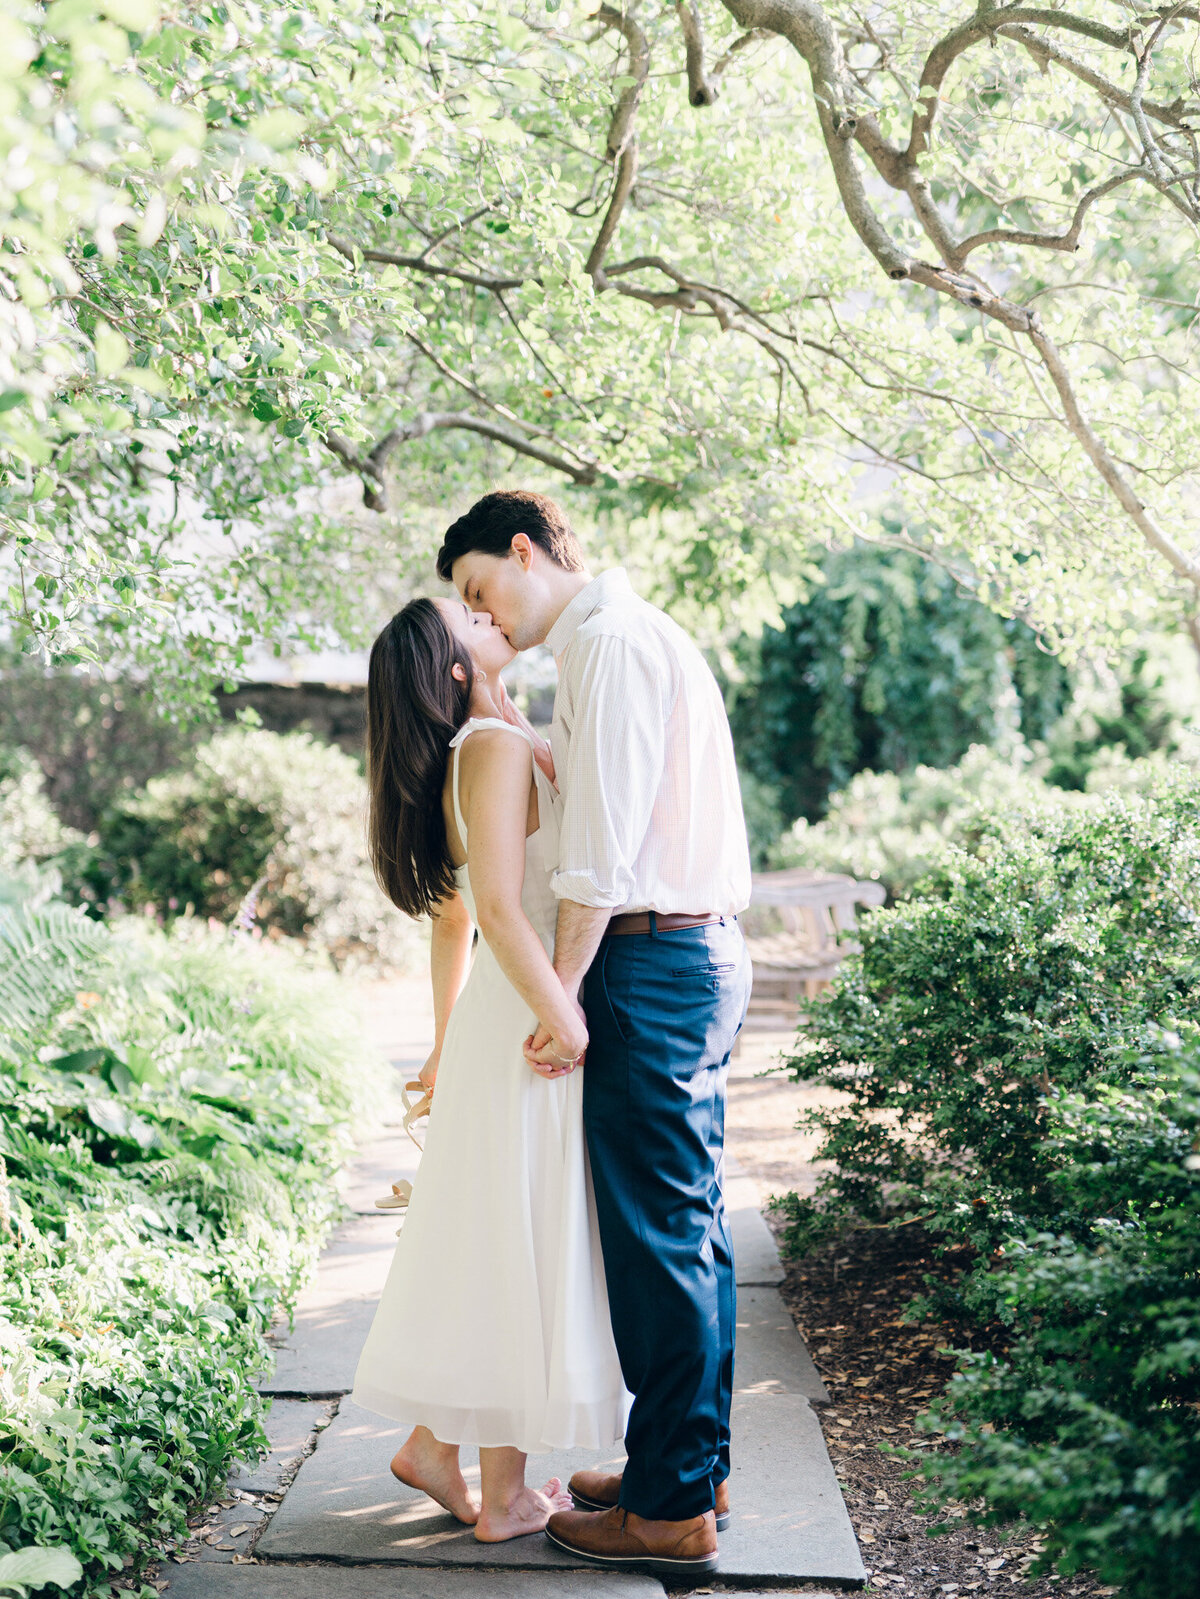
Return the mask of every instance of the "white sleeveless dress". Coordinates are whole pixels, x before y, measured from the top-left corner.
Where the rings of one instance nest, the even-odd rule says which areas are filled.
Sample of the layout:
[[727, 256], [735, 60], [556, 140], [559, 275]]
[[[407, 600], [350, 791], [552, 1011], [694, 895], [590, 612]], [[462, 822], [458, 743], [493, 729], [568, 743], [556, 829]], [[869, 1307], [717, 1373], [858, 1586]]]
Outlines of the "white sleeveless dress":
[[[574, 1446], [605, 1450], [623, 1436], [628, 1403], [614, 1346], [583, 1131], [581, 1070], [551, 1082], [532, 1071], [522, 1052], [536, 1019], [480, 937], [470, 974], [448, 1020], [423, 1156], [386, 1285], [358, 1365], [352, 1397], [358, 1404], [407, 1425], [426, 1425], [442, 1443], [516, 1447], [530, 1454]], [[548, 952], [552, 954], [557, 910], [539, 828], [527, 838], [522, 907]], [[458, 795], [458, 750], [475, 728], [498, 727], [525, 738], [523, 731], [495, 718], [472, 718], [452, 740], [452, 797], [463, 844], [467, 838]], [[535, 764], [540, 819], [548, 816], [555, 790]], [[465, 865], [454, 874], [469, 912], [476, 913]]]

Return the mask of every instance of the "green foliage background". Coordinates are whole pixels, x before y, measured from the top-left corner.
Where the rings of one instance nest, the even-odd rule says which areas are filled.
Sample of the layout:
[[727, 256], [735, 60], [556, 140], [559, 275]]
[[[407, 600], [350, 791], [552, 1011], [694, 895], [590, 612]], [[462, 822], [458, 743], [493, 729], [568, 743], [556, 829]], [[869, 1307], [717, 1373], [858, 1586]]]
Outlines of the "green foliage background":
[[779, 627], [767, 627], [758, 640], [740, 644], [744, 681], [732, 695], [731, 720], [740, 758], [759, 780], [776, 785], [785, 817], [820, 818], [831, 791], [842, 790], [858, 771], [899, 772], [918, 766], [944, 768], [956, 765], [973, 744], [989, 746], [998, 756], [1013, 755], [1021, 744], [1044, 739], [1070, 702], [1071, 678], [1058, 659], [1040, 649], [1036, 635], [1022, 623], [1003, 619], [962, 589], [950, 574], [907, 551], [859, 545], [825, 556], [808, 597], [785, 611]]
[[385, 901], [365, 854], [366, 787], [358, 761], [302, 731], [280, 735], [261, 728], [237, 727], [221, 731], [197, 746], [186, 763], [150, 780], [140, 792], [115, 798], [98, 821], [95, 846], [73, 848], [61, 858], [69, 896], [97, 915], [149, 906], [160, 918], [195, 915], [232, 923], [244, 898], [254, 892], [254, 917], [269, 936], [302, 939], [342, 968], [365, 964], [400, 970], [412, 961], [420, 944], [413, 924]]

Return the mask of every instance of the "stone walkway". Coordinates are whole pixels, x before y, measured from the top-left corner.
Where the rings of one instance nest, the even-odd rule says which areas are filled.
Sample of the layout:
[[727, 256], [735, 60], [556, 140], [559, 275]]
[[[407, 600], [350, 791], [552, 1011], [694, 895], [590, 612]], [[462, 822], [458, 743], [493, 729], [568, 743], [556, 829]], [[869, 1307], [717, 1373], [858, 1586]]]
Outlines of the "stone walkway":
[[[344, 1195], [354, 1215], [336, 1230], [298, 1307], [294, 1327], [276, 1330], [277, 1369], [261, 1390], [273, 1397], [267, 1427], [273, 1449], [264, 1462], [231, 1475], [227, 1496], [162, 1572], [175, 1599], [464, 1599], [663, 1599], [658, 1580], [581, 1568], [540, 1536], [483, 1546], [428, 1498], [394, 1481], [387, 1468], [403, 1430], [354, 1404], [347, 1395], [395, 1244], [397, 1216], [375, 1210], [374, 1201], [397, 1176], [415, 1177], [418, 1153], [402, 1131], [398, 1093], [393, 1109], [344, 1177]], [[755, 1077], [787, 1043], [788, 1034], [748, 1034], [731, 1074], [728, 1203], [731, 1214], [739, 1289], [731, 1527], [721, 1537], [721, 1567], [711, 1586], [759, 1591], [860, 1588], [866, 1576], [814, 1410], [829, 1399], [776, 1286], [783, 1279], [777, 1253], [759, 1207], [766, 1195], [736, 1158], [743, 1151], [755, 1171], [780, 1169], [765, 1100], [800, 1091], [780, 1080]], [[418, 1070], [428, 1051], [432, 1025], [425, 982], [405, 981], [371, 990], [373, 1032], [397, 1070], [397, 1086]], [[538, 1474], [566, 1478], [577, 1468], [602, 1464], [581, 1450], [536, 1459]], [[478, 1464], [464, 1468], [477, 1486]]]

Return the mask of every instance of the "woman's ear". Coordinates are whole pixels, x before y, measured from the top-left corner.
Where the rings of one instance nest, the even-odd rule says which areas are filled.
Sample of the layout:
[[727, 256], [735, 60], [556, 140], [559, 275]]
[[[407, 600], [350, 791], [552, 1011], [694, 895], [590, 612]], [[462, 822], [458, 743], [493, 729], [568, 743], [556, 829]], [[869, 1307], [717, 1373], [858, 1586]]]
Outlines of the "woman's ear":
[[462, 684], [466, 684], [466, 674], [465, 669], [460, 662], [454, 662], [451, 667], [451, 675], [454, 680]]

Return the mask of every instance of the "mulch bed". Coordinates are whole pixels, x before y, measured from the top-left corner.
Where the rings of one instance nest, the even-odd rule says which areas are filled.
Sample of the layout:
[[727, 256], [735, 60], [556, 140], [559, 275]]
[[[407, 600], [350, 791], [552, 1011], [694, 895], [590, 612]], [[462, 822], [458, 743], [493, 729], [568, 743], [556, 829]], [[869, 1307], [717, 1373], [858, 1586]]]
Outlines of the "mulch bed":
[[[955, 1594], [1013, 1594], [1025, 1599], [1089, 1599], [1118, 1592], [1085, 1576], [1028, 1578], [1039, 1540], [1029, 1528], [987, 1529], [971, 1526], [964, 1510], [920, 1514], [912, 1506], [919, 1480], [908, 1480], [915, 1463], [883, 1454], [879, 1444], [916, 1447], [936, 1454], [937, 1438], [914, 1430], [914, 1421], [942, 1390], [957, 1364], [946, 1348], [1001, 1347], [1001, 1329], [983, 1332], [949, 1323], [905, 1324], [900, 1313], [925, 1286], [926, 1273], [946, 1274], [953, 1267], [938, 1258], [918, 1228], [858, 1231], [829, 1248], [789, 1263], [782, 1291], [834, 1403], [818, 1413], [870, 1577], [870, 1591], [933, 1599]], [[933, 1526], [948, 1529], [930, 1537]]]

